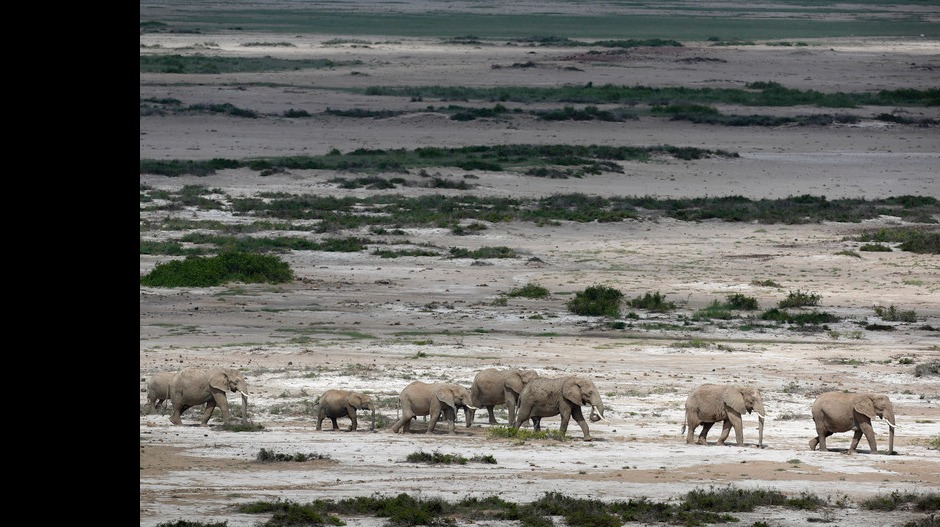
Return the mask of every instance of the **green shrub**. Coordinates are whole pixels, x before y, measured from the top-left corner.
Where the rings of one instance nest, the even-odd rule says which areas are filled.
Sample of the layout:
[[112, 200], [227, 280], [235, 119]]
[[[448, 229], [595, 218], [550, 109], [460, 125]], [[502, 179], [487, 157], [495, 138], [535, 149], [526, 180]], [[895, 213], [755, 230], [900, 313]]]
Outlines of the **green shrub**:
[[914, 372], [915, 377], [918, 377], [930, 375], [940, 375], [940, 360], [934, 360], [927, 363], [916, 365]]
[[912, 310], [900, 311], [892, 304], [888, 309], [881, 306], [874, 306], [874, 311], [883, 321], [916, 322], [917, 320], [917, 316], [916, 311]]
[[737, 293], [727, 295], [725, 306], [730, 309], [743, 310], [758, 310], [758, 301], [754, 298]]
[[509, 297], [521, 297], [537, 299], [546, 298], [550, 296], [550, 292], [544, 287], [536, 283], [529, 283], [522, 287], [513, 289], [508, 294]]
[[276, 462], [303, 462], [311, 460], [315, 460], [330, 459], [329, 455], [318, 454], [314, 453], [304, 453], [286, 454], [276, 453], [262, 448], [256, 456], [256, 461], [263, 463]]
[[814, 306], [818, 305], [821, 298], [820, 294], [798, 291], [791, 291], [786, 298], [778, 303], [778, 308], [788, 308], [795, 307]]
[[667, 302], [664, 295], [657, 291], [654, 293], [647, 292], [641, 297], [635, 297], [627, 302], [630, 307], [641, 309], [645, 309], [656, 312], [667, 312], [675, 309], [676, 305], [672, 302]]
[[277, 257], [245, 253], [234, 252], [220, 254], [214, 257], [206, 257], [194, 256], [181, 260], [158, 264], [151, 272], [140, 278], [140, 285], [155, 287], [208, 287], [221, 285], [230, 282], [257, 283], [283, 283], [293, 280], [293, 272], [288, 265]]
[[616, 318], [620, 316], [620, 305], [623, 297], [623, 293], [614, 288], [603, 286], [591, 286], [580, 292], [575, 292], [575, 297], [567, 302], [566, 306], [568, 310], [577, 315], [586, 316], [603, 316]]
[[859, 247], [859, 251], [872, 252], [892, 252], [892, 249], [888, 246], [878, 243], [872, 244], [864, 244]]

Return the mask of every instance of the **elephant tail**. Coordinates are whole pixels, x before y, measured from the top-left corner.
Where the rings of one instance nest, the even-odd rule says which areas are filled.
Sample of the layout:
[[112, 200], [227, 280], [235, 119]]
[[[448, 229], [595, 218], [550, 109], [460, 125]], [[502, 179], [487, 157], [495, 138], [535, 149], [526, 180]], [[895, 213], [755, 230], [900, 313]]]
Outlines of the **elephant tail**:
[[685, 434], [687, 428], [687, 424], [684, 422], [681, 428], [680, 436]]

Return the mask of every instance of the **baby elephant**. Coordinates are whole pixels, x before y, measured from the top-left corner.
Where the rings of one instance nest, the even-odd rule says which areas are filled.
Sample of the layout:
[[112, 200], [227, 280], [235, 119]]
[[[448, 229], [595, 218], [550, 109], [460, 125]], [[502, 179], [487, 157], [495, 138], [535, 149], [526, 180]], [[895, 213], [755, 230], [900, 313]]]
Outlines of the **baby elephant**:
[[347, 431], [356, 431], [358, 426], [356, 410], [370, 410], [372, 414], [372, 421], [369, 430], [375, 430], [375, 408], [373, 402], [369, 396], [357, 391], [334, 389], [328, 389], [318, 399], [318, 413], [316, 430], [322, 430], [322, 422], [328, 417], [332, 423], [332, 430], [338, 430], [337, 418], [347, 417], [352, 421]]
[[158, 372], [152, 376], [147, 385], [147, 394], [148, 402], [151, 408], [155, 409], [159, 407], [166, 406], [166, 402], [170, 399], [170, 384], [177, 372]]

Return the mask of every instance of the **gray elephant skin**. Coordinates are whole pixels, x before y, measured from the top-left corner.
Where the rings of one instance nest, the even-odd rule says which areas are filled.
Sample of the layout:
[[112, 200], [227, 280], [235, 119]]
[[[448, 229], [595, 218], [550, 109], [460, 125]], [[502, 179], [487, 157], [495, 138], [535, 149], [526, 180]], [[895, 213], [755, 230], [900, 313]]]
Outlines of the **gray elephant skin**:
[[238, 371], [233, 369], [198, 367], [187, 367], [177, 373], [171, 382], [170, 391], [173, 412], [170, 419], [172, 423], [178, 425], [182, 424], [181, 415], [190, 408], [198, 405], [207, 404], [200, 423], [205, 426], [211, 417], [214, 409], [218, 406], [221, 411], [223, 421], [228, 423], [231, 419], [227, 398], [228, 392], [241, 394], [242, 398], [242, 419], [247, 421], [248, 390], [246, 378]]
[[589, 429], [580, 406], [592, 406], [591, 421], [603, 419], [603, 404], [599, 393], [593, 381], [584, 377], [576, 376], [564, 376], [555, 378], [540, 377], [529, 382], [520, 394], [519, 409], [512, 427], [515, 431], [527, 420], [532, 419], [535, 431], [540, 431], [540, 418], [561, 415], [560, 433], [564, 438], [570, 419], [573, 417], [582, 430], [585, 441], [592, 441]]
[[162, 406], [166, 406], [167, 402], [170, 398], [170, 385], [177, 372], [159, 372], [153, 375], [149, 380], [147, 384], [147, 397], [149, 405], [152, 409]]
[[851, 393], [836, 391], [821, 393], [812, 404], [812, 413], [817, 435], [809, 441], [810, 450], [815, 450], [818, 444], [820, 451], [827, 451], [826, 438], [834, 433], [852, 431], [854, 435], [848, 453], [856, 453], [856, 448], [863, 434], [868, 441], [871, 453], [878, 453], [877, 446], [871, 420], [876, 417], [882, 418], [887, 422], [889, 429], [888, 454], [892, 454], [896, 424], [893, 404], [885, 394], [859, 393]]
[[457, 409], [464, 408], [467, 426], [471, 425], [471, 415], [468, 410], [476, 410], [471, 404], [471, 395], [469, 390], [464, 386], [454, 383], [427, 383], [420, 381], [414, 381], [402, 390], [399, 397], [402, 415], [400, 419], [394, 423], [391, 429], [393, 433], [409, 433], [412, 419], [421, 416], [430, 416], [426, 434], [432, 433], [438, 421], [442, 416], [448, 424], [448, 433], [456, 434], [455, 425]]
[[[518, 368], [512, 368], [505, 370], [499, 370], [495, 368], [488, 368], [479, 372], [475, 377], [471, 387], [471, 404], [478, 408], [487, 408], [490, 424], [497, 424], [494, 412], [494, 406], [503, 404], [507, 405], [509, 424], [514, 423], [519, 396], [527, 384], [538, 377], [538, 373], [533, 370], [525, 370]], [[475, 410], [470, 410], [470, 422], [474, 420]]]
[[375, 430], [375, 407], [371, 398], [367, 395], [357, 391], [341, 389], [328, 389], [322, 393], [318, 400], [318, 413], [316, 430], [321, 430], [324, 419], [329, 418], [332, 424], [332, 430], [338, 430], [337, 419], [347, 417], [352, 421], [347, 431], [354, 431], [358, 429], [357, 410], [371, 410], [372, 418], [369, 430]]
[[[688, 397], [685, 404], [686, 418], [682, 431], [687, 432], [686, 443], [707, 445], [706, 437], [709, 430], [717, 422], [723, 422], [722, 433], [716, 444], [723, 446], [733, 427], [737, 446], [744, 446], [743, 421], [742, 414], [753, 412], [757, 413], [759, 434], [758, 447], [762, 447], [765, 416], [765, 411], [761, 395], [756, 388], [734, 384], [710, 384], [706, 383], [695, 388]], [[694, 431], [700, 424], [702, 428], [697, 441], [694, 437]]]

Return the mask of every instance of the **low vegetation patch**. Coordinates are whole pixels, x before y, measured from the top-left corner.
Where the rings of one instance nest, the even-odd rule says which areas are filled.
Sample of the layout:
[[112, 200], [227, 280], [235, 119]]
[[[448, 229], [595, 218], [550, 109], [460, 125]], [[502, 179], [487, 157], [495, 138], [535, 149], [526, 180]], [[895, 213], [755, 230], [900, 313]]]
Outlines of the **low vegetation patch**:
[[319, 460], [330, 459], [329, 455], [313, 453], [302, 453], [286, 454], [273, 452], [262, 448], [256, 456], [256, 461], [263, 463], [278, 462], [303, 462], [313, 460]]
[[521, 287], [512, 289], [508, 294], [509, 297], [520, 297], [536, 299], [542, 299], [547, 298], [551, 295], [548, 289], [536, 283], [529, 283]]
[[931, 376], [940, 376], [940, 360], [935, 360], [925, 363], [916, 365], [914, 371], [914, 377]]
[[666, 297], [658, 291], [654, 292], [646, 292], [644, 295], [628, 300], [627, 304], [631, 307], [639, 309], [644, 309], [655, 312], [667, 312], [676, 309], [676, 305], [674, 302], [666, 301]]
[[915, 310], [903, 310], [897, 309], [892, 303], [887, 309], [882, 306], [874, 306], [874, 310], [877, 316], [878, 316], [885, 321], [910, 322], [917, 322], [917, 314]]
[[787, 308], [794, 308], [819, 305], [822, 296], [816, 293], [806, 292], [797, 290], [789, 292], [786, 298], [782, 300], [778, 303], [778, 307], [782, 309]]
[[406, 457], [406, 461], [416, 463], [441, 464], [455, 464], [464, 465], [470, 462], [476, 462], [490, 464], [497, 464], [496, 460], [492, 455], [474, 456], [469, 459], [459, 454], [446, 454], [436, 451], [429, 453], [422, 451], [418, 451], [410, 454]]
[[158, 264], [153, 270], [140, 278], [140, 285], [155, 287], [210, 287], [232, 282], [253, 283], [284, 283], [293, 280], [294, 275], [288, 264], [275, 256], [241, 253], [226, 253], [211, 257], [188, 257], [184, 260], [180, 260]]
[[[886, 244], [891, 243], [898, 244], [899, 249], [905, 251], [924, 254], [940, 254], [940, 228], [933, 226], [910, 226], [906, 227], [888, 227], [870, 230], [851, 238], [852, 241]], [[900, 206], [919, 206], [925, 204], [932, 207], [937, 204], [937, 198], [913, 196], [903, 196], [895, 199]], [[932, 223], [929, 214], [927, 218], [923, 218], [923, 223]]]
[[[238, 512], [245, 514], [270, 514], [272, 518], [259, 526], [266, 527], [344, 525], [339, 516], [371, 516], [387, 519], [388, 526], [445, 525], [482, 521], [513, 521], [524, 527], [547, 527], [555, 524], [551, 517], [562, 517], [564, 524], [574, 527], [618, 527], [626, 523], [689, 525], [738, 522], [733, 513], [753, 512], [763, 507], [782, 507], [795, 510], [812, 511], [828, 508], [829, 504], [817, 496], [805, 492], [792, 498], [775, 489], [742, 489], [730, 486], [725, 488], [695, 489], [674, 502], [657, 502], [645, 498], [610, 501], [573, 497], [557, 492], [548, 492], [535, 501], [525, 504], [513, 504], [494, 496], [449, 502], [439, 498], [416, 498], [404, 493], [393, 496], [372, 495], [338, 500], [317, 500], [304, 504], [289, 501], [255, 502], [237, 505]], [[936, 510], [937, 493], [914, 495], [896, 493], [872, 504], [872, 510], [892, 510], [902, 505], [918, 512], [928, 513]], [[160, 527], [205, 527], [213, 524], [188, 523], [162, 523]]]

